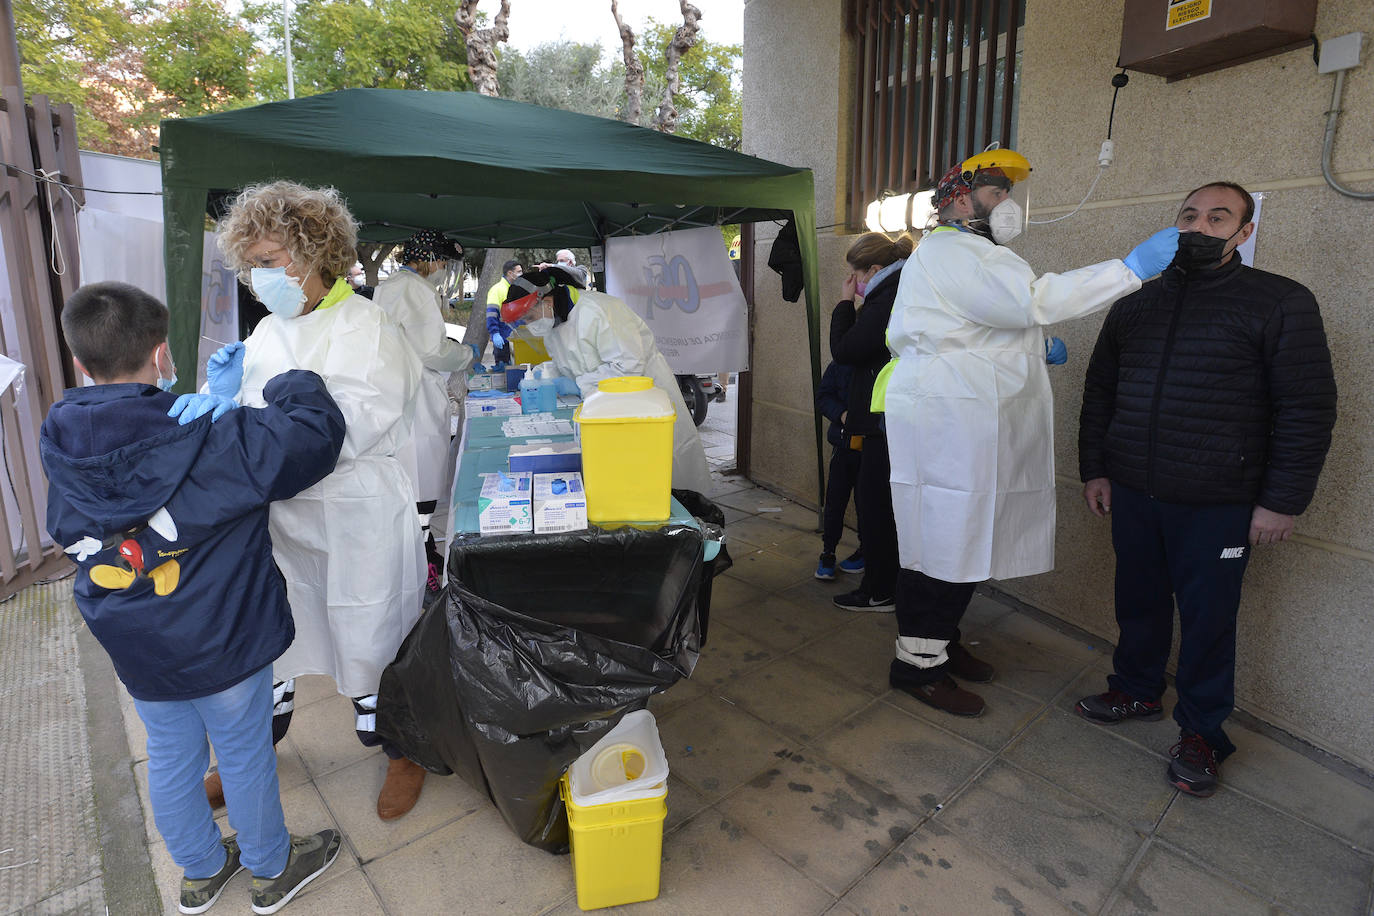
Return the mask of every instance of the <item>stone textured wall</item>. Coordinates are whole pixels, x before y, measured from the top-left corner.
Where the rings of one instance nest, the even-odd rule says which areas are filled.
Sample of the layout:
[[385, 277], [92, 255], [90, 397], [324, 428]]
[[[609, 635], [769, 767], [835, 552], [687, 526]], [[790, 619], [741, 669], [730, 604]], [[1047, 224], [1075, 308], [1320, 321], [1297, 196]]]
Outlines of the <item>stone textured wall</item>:
[[[1176, 82], [1135, 72], [1118, 98], [1114, 128], [1116, 158], [1082, 212], [1058, 224], [1034, 229], [1012, 246], [1040, 271], [1064, 270], [1127, 253], [1137, 241], [1170, 222], [1185, 192], [1206, 180], [1229, 179], [1265, 194], [1254, 266], [1295, 278], [1312, 288], [1322, 308], [1340, 390], [1339, 422], [1321, 484], [1291, 543], [1257, 550], [1249, 567], [1238, 649], [1238, 706], [1368, 769], [1374, 769], [1374, 721], [1362, 703], [1374, 664], [1374, 422], [1374, 268], [1374, 204], [1341, 197], [1321, 180], [1320, 154], [1333, 77], [1318, 74], [1308, 48]], [[852, 49], [842, 30], [840, 0], [749, 0], [745, 8], [745, 149], [749, 153], [815, 170], [820, 227], [843, 219], [851, 115]], [[1121, 28], [1122, 0], [1028, 0], [1018, 125], [1020, 148], [1034, 165], [1031, 217], [1059, 216], [1078, 203], [1095, 173], [1098, 147], [1105, 136]], [[1056, 572], [1000, 583], [1009, 593], [1085, 629], [1113, 640], [1112, 557], [1108, 528], [1082, 506], [1076, 472], [1077, 419], [1084, 369], [1102, 319], [1100, 315], [1050, 328], [1069, 344], [1070, 363], [1050, 370], [1056, 396], [1055, 432], [1060, 491]], [[784, 303], [766, 258], [775, 229], [764, 225], [758, 233], [756, 272], [754, 478], [810, 502], [815, 499], [805, 322], [801, 304]], [[1333, 167], [1347, 185], [1374, 187], [1374, 47], [1367, 34], [1363, 66], [1347, 74]], [[1371, 27], [1374, 0], [1321, 0], [1315, 34], [1324, 39]], [[849, 237], [824, 228], [819, 233], [823, 301], [836, 298]]]

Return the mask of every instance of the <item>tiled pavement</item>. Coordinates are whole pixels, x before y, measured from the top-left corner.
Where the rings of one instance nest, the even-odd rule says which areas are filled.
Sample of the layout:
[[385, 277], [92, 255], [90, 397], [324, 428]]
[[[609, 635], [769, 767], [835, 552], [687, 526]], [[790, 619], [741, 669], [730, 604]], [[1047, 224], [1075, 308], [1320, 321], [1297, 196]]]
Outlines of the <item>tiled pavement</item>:
[[[891, 614], [853, 614], [833, 609], [829, 597], [847, 585], [811, 579], [817, 552], [813, 513], [744, 482], [724, 482], [716, 492], [727, 512], [734, 569], [716, 583], [708, 643], [694, 676], [653, 701], [671, 768], [660, 898], [631, 908], [638, 913], [1238, 914], [1257, 913], [1369, 914], [1374, 870], [1374, 790], [1271, 737], [1232, 725], [1239, 751], [1223, 768], [1224, 788], [1208, 801], [1179, 796], [1165, 781], [1166, 752], [1177, 734], [1170, 721], [1098, 728], [1071, 715], [1075, 698], [1101, 689], [1110, 650], [980, 594], [964, 625], [966, 643], [998, 667], [997, 681], [980, 689], [989, 707], [980, 719], [961, 720], [934, 712], [885, 685], [895, 626]], [[457, 777], [431, 777], [414, 812], [385, 824], [373, 812], [386, 758], [361, 747], [351, 733], [351, 707], [323, 677], [302, 681], [291, 733], [278, 750], [287, 822], [299, 832], [337, 824], [347, 839], [338, 863], [284, 910], [291, 915], [577, 913], [570, 860], [521, 845], [486, 799]], [[147, 815], [147, 828], [157, 884], [171, 913], [178, 876]], [[248, 876], [237, 876], [215, 911], [247, 912]], [[141, 731], [125, 705], [137, 779], [147, 812]]]

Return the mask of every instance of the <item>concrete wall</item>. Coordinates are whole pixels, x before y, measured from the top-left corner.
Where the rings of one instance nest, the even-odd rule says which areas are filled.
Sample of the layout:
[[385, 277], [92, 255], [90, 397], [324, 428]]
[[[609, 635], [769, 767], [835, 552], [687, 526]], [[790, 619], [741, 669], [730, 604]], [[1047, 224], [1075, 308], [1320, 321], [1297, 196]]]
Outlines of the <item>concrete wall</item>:
[[[1238, 649], [1239, 706], [1367, 769], [1374, 769], [1374, 720], [1364, 702], [1374, 665], [1374, 423], [1374, 203], [1350, 200], [1327, 188], [1321, 176], [1320, 154], [1333, 77], [1318, 75], [1309, 50], [1299, 50], [1174, 83], [1136, 72], [1119, 96], [1113, 133], [1118, 155], [1082, 213], [1053, 226], [1035, 229], [1013, 246], [1039, 270], [1062, 270], [1125, 254], [1135, 243], [1171, 221], [1184, 192], [1206, 180], [1229, 179], [1265, 194], [1254, 265], [1308, 284], [1322, 307], [1340, 391], [1340, 419], [1320, 486], [1291, 543], [1256, 550], [1249, 567]], [[745, 10], [745, 146], [754, 154], [816, 169], [819, 226], [841, 219], [852, 80], [849, 41], [842, 35], [839, 1], [751, 0]], [[1021, 150], [1033, 162], [1032, 217], [1059, 216], [1079, 202], [1093, 176], [1111, 99], [1110, 80], [1120, 41], [1122, 0], [1028, 0], [1018, 126]], [[1069, 344], [1070, 362], [1050, 371], [1056, 394], [1055, 432], [1060, 494], [1056, 572], [1000, 583], [1010, 593], [1091, 632], [1116, 639], [1111, 592], [1113, 559], [1107, 524], [1092, 517], [1080, 501], [1075, 448], [1083, 370], [1102, 320], [1097, 316], [1051, 328]], [[771, 233], [761, 233], [757, 289], [755, 478], [813, 500], [814, 476], [807, 435], [804, 326], [799, 305], [782, 308], [775, 276], [764, 267]], [[1346, 184], [1374, 187], [1374, 53], [1367, 35], [1364, 66], [1347, 74], [1334, 166]], [[1322, 39], [1372, 27], [1374, 0], [1321, 0], [1315, 33]], [[833, 299], [848, 238], [821, 230], [822, 289]]]

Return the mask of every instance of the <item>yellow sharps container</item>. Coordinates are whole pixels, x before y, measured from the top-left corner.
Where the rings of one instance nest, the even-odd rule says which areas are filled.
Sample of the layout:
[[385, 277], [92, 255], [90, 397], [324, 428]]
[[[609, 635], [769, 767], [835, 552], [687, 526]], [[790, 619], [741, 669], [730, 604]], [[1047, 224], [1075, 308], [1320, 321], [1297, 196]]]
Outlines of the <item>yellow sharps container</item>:
[[665, 521], [670, 515], [673, 439], [676, 412], [667, 394], [654, 386], [652, 378], [627, 375], [603, 380], [576, 412], [582, 448], [582, 472], [587, 498], [588, 520], [593, 523], [619, 521]]

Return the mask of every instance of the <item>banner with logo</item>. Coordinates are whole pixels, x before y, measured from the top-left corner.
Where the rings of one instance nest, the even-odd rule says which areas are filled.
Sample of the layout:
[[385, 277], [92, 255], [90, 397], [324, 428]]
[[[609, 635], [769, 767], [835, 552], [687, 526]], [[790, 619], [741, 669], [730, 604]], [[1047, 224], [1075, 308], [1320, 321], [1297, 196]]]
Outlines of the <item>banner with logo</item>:
[[646, 321], [655, 336], [658, 348], [674, 372], [680, 374], [707, 374], [748, 369], [748, 308], [719, 228], [704, 227], [643, 236], [610, 238], [606, 245], [606, 292], [621, 299]]

